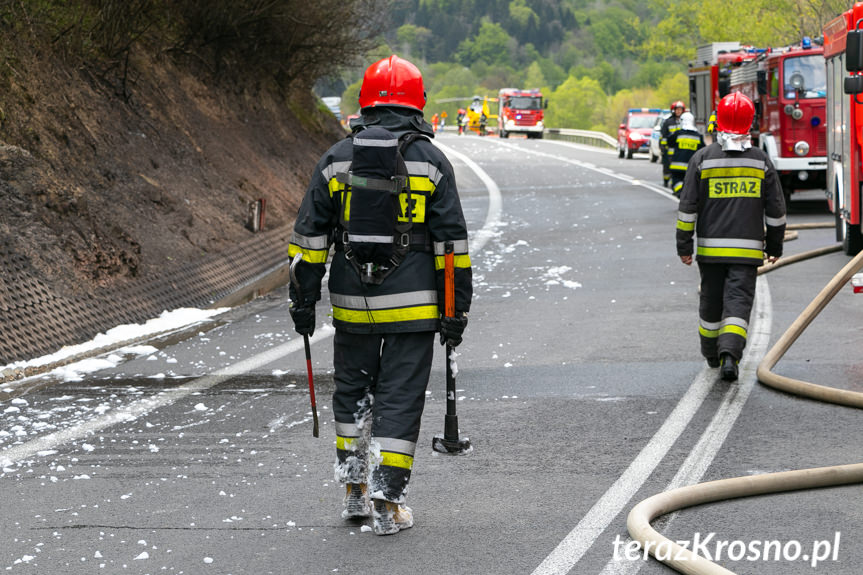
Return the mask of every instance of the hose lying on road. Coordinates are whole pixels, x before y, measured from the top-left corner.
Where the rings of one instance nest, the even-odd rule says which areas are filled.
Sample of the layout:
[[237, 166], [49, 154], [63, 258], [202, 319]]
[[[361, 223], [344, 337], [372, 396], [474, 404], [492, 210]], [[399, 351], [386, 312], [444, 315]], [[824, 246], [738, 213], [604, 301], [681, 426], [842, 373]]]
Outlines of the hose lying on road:
[[[692, 485], [657, 494], [637, 504], [630, 512], [627, 519], [627, 528], [632, 538], [657, 559], [678, 571], [690, 575], [734, 575], [734, 573], [679, 546], [653, 529], [649, 523], [660, 516], [691, 506], [728, 499], [805, 489], [828, 487], [863, 482], [863, 464], [851, 464], [724, 479]], [[820, 292], [763, 358], [757, 369], [757, 376], [762, 383], [783, 391], [841, 405], [863, 408], [863, 393], [836, 389], [801, 381], [775, 374], [770, 371], [811, 322], [838, 292], [863, 266], [863, 251], [848, 263]]]
[[836, 245], [819, 248], [781, 258], [772, 264], [765, 264], [759, 267], [757, 271], [758, 275], [772, 271], [783, 266], [841, 250], [843, 245], [837, 243]]

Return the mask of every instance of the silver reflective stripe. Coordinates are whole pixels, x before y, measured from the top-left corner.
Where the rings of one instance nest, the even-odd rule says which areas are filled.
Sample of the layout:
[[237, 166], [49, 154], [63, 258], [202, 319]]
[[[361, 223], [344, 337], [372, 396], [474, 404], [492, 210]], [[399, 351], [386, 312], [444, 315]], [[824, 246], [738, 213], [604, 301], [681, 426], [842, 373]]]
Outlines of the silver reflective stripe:
[[670, 165], [671, 168], [684, 170], [688, 169], [688, 163], [686, 162], [672, 162]]
[[765, 217], [766, 225], [776, 227], [786, 224], [786, 216], [781, 216], [783, 217], [777, 218]]
[[416, 448], [416, 443], [404, 440], [389, 438], [373, 437], [371, 441], [376, 442], [380, 445], [381, 451], [393, 452], [413, 456]]
[[387, 295], [369, 297], [344, 295], [331, 292], [330, 297], [333, 306], [346, 309], [365, 310], [378, 310], [423, 305], [437, 304], [437, 290], [424, 290]]
[[704, 247], [739, 248], [762, 250], [764, 246], [762, 240], [754, 240], [730, 238], [698, 238], [697, 245]]
[[394, 242], [394, 236], [368, 235], [348, 234], [348, 241], [356, 243], [373, 243], [390, 244]]
[[[453, 244], [454, 253], [459, 254], [465, 254], [469, 252], [468, 240], [467, 239], [463, 240], [451, 240]], [[439, 242], [435, 241], [434, 244], [434, 253], [439, 256], [445, 254], [445, 242]]]
[[718, 330], [721, 326], [721, 322], [708, 322], [700, 318], [699, 321], [700, 326], [704, 328], [705, 330], [709, 330], [713, 331]]
[[356, 438], [360, 437], [361, 433], [359, 427], [354, 423], [345, 423], [335, 422], [335, 429], [336, 435], [343, 437]]
[[692, 223], [696, 221], [697, 217], [697, 213], [687, 213], [680, 211], [678, 213], [678, 220], [683, 222]]
[[313, 250], [322, 250], [328, 248], [328, 238], [326, 235], [318, 236], [306, 236], [293, 232], [290, 242], [302, 248]]
[[701, 165], [701, 169], [722, 168], [747, 167], [766, 170], [766, 163], [762, 160], [747, 158], [721, 158], [719, 159], [708, 159], [703, 161]]
[[732, 317], [724, 318], [721, 323], [721, 327], [732, 325], [740, 327], [748, 331], [748, 322], [742, 318]]
[[335, 177], [338, 172], [347, 172], [351, 165], [351, 161], [341, 161], [337, 162], [334, 162], [326, 166], [321, 172], [324, 178], [328, 183], [330, 179]]
[[383, 148], [390, 147], [398, 147], [398, 140], [394, 138], [385, 140], [379, 139], [371, 139], [355, 137], [353, 140], [353, 144], [357, 146], [374, 147], [379, 147]]
[[436, 187], [443, 176], [436, 166], [430, 163], [417, 161], [406, 161], [406, 167], [410, 176], [423, 176], [428, 178]]

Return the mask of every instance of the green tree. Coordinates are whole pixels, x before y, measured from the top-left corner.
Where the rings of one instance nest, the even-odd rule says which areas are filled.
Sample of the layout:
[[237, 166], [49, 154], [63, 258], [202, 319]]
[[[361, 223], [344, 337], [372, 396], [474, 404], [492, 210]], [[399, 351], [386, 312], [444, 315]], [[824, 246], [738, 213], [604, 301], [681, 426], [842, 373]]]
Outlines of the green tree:
[[462, 42], [457, 53], [458, 60], [465, 65], [469, 65], [475, 61], [479, 61], [489, 64], [503, 64], [511, 62], [511, 52], [516, 43], [499, 24], [484, 20], [477, 35], [472, 39], [468, 39]]
[[428, 44], [432, 37], [432, 32], [427, 28], [410, 24], [406, 24], [398, 28], [396, 35], [400, 46], [406, 48], [407, 57], [413, 54], [418, 54], [421, 60], [425, 60], [425, 55]]
[[532, 27], [536, 28], [539, 24], [539, 18], [535, 12], [528, 6], [525, 0], [512, 0], [509, 4], [508, 10], [510, 19], [514, 22], [519, 30], [526, 31]]
[[535, 61], [528, 67], [524, 83], [526, 88], [540, 88], [546, 85], [546, 80], [539, 63]]
[[554, 127], [581, 129], [598, 129], [602, 124], [602, 111], [606, 106], [608, 97], [602, 89], [598, 81], [588, 77], [576, 78], [571, 76], [549, 96], [548, 115], [547, 124]]

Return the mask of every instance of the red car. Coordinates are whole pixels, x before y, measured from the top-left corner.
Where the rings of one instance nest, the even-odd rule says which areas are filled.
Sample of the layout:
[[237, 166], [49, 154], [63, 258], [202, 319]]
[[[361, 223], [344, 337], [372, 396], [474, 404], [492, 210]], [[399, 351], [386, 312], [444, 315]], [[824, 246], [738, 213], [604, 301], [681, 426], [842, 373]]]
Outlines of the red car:
[[656, 108], [634, 108], [628, 110], [621, 123], [618, 130], [618, 157], [632, 159], [634, 152], [649, 152], [650, 137], [655, 122], [663, 110]]

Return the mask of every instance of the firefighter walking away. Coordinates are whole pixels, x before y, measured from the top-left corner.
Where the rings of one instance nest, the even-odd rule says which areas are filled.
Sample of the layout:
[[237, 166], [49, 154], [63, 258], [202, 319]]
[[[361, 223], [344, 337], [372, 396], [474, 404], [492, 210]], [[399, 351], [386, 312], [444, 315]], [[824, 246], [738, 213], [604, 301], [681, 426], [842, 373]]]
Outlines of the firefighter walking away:
[[784, 198], [776, 171], [765, 152], [751, 145], [750, 131], [754, 115], [754, 105], [746, 95], [735, 92], [723, 98], [717, 106], [716, 141], [695, 153], [690, 162], [680, 196], [676, 235], [677, 253], [682, 263], [691, 265], [693, 258], [693, 235], [697, 237], [694, 251], [700, 273], [699, 332], [701, 351], [710, 367], [719, 367], [722, 380], [735, 381], [738, 377], [738, 364], [742, 356], [748, 333], [750, 314], [755, 293], [758, 266], [764, 263], [765, 255], [773, 263], [782, 255], [786, 216]]
[[[413, 512], [405, 505], [432, 363], [436, 331], [452, 347], [461, 343], [472, 296], [472, 275], [467, 230], [451, 163], [431, 141], [435, 131], [422, 117], [426, 99], [421, 73], [413, 64], [394, 55], [367, 68], [358, 97], [362, 115], [351, 123], [352, 135], [331, 147], [319, 160], [300, 207], [289, 246], [289, 256], [303, 255], [295, 270], [301, 295], [291, 286], [291, 302], [311, 302], [304, 306], [294, 303], [290, 311], [298, 334], [311, 334], [316, 327], [314, 302], [319, 300], [330, 247], [334, 247], [328, 282], [334, 329], [334, 379], [333, 408], [336, 450], [335, 477], [345, 488], [343, 518], [350, 520], [372, 517], [373, 531], [379, 535], [394, 534], [413, 525]], [[454, 245], [455, 317], [444, 317], [444, 245]]]
[[694, 117], [690, 112], [685, 112], [680, 116], [679, 129], [671, 134], [668, 139], [669, 167], [671, 178], [671, 188], [674, 195], [679, 196], [690, 160], [695, 153], [705, 145], [703, 137], [696, 129]]
[[663, 187], [669, 187], [671, 179], [670, 160], [671, 162], [668, 141], [671, 135], [679, 129], [680, 116], [685, 112], [685, 104], [681, 101], [674, 101], [671, 106], [672, 114], [663, 121], [660, 127], [660, 149], [662, 158], [663, 182]]

